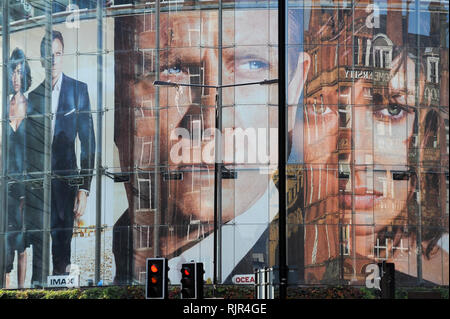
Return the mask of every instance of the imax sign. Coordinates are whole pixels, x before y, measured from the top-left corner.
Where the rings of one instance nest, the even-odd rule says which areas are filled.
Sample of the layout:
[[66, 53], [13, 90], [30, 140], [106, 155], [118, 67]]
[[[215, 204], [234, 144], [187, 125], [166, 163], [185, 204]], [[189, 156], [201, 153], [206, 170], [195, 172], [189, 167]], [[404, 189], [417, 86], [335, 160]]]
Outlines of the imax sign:
[[47, 279], [47, 287], [50, 288], [65, 287], [70, 288], [75, 287], [79, 287], [79, 275], [62, 275], [58, 276], [48, 276]]

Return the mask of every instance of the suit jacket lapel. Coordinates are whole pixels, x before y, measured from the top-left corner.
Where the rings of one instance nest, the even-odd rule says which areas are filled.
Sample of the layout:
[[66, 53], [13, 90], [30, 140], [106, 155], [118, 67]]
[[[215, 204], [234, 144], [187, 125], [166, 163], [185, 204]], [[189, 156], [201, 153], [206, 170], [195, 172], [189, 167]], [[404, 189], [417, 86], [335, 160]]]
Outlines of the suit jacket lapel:
[[57, 113], [61, 116], [67, 112], [69, 110], [66, 110], [67, 108], [68, 103], [66, 103], [66, 84], [65, 86], [66, 79], [64, 74], [62, 74], [62, 76], [60, 92], [58, 103]]

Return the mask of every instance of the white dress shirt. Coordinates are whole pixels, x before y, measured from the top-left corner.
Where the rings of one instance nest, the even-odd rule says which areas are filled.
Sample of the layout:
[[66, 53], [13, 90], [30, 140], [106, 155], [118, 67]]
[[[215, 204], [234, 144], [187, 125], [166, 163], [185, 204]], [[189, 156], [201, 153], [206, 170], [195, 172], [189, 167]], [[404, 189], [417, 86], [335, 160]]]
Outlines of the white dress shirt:
[[[222, 281], [226, 279], [237, 265], [243, 259], [256, 243], [267, 228], [278, 212], [278, 191], [271, 178], [268, 187], [263, 195], [258, 199], [256, 203], [245, 212], [225, 224], [221, 227], [222, 237]], [[204, 263], [205, 279], [213, 277], [213, 260], [214, 234], [211, 234], [184, 252], [180, 255], [169, 260], [169, 278], [172, 284], [179, 284], [181, 279], [181, 274], [180, 270], [183, 263], [194, 261]]]
[[55, 130], [56, 114], [58, 110], [60, 92], [61, 92], [62, 77], [62, 73], [61, 73], [56, 83], [52, 89], [52, 132], [51, 137], [52, 135], [52, 142]]

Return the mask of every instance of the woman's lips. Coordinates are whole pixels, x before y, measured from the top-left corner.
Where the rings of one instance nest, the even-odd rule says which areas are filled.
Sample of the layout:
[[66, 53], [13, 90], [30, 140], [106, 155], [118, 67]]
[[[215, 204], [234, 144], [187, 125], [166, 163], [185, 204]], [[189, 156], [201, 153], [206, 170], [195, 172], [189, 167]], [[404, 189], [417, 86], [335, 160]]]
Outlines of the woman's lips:
[[[375, 191], [374, 190], [372, 194], [368, 194], [366, 190], [358, 190], [354, 194], [346, 192], [340, 197], [340, 205], [345, 209], [360, 211], [373, 210], [375, 202], [376, 202], [382, 199], [382, 193]], [[352, 201], [353, 200], [354, 207], [353, 208]]]

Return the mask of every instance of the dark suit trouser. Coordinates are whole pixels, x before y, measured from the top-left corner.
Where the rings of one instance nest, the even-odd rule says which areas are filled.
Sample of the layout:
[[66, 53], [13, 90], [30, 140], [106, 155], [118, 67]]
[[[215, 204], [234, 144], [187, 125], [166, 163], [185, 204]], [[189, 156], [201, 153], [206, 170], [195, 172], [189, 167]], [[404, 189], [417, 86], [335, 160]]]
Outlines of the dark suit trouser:
[[114, 284], [130, 284], [132, 279], [133, 249], [133, 236], [131, 227], [131, 221], [129, 213], [129, 209], [122, 214], [113, 227], [113, 238], [112, 249], [114, 256], [116, 267], [116, 272], [114, 280]]
[[71, 263], [71, 241], [73, 233], [74, 215], [73, 209], [76, 192], [76, 187], [69, 186], [65, 180], [55, 179], [52, 182], [51, 207], [51, 225], [52, 247], [53, 275], [65, 274], [69, 271], [65, 268]]
[[44, 231], [40, 230], [32, 232], [29, 236], [29, 241], [32, 245], [32, 252], [33, 256], [32, 263], [32, 275], [31, 282], [32, 284], [43, 285], [42, 274], [43, 257], [42, 259], [43, 251], [43, 232]]

